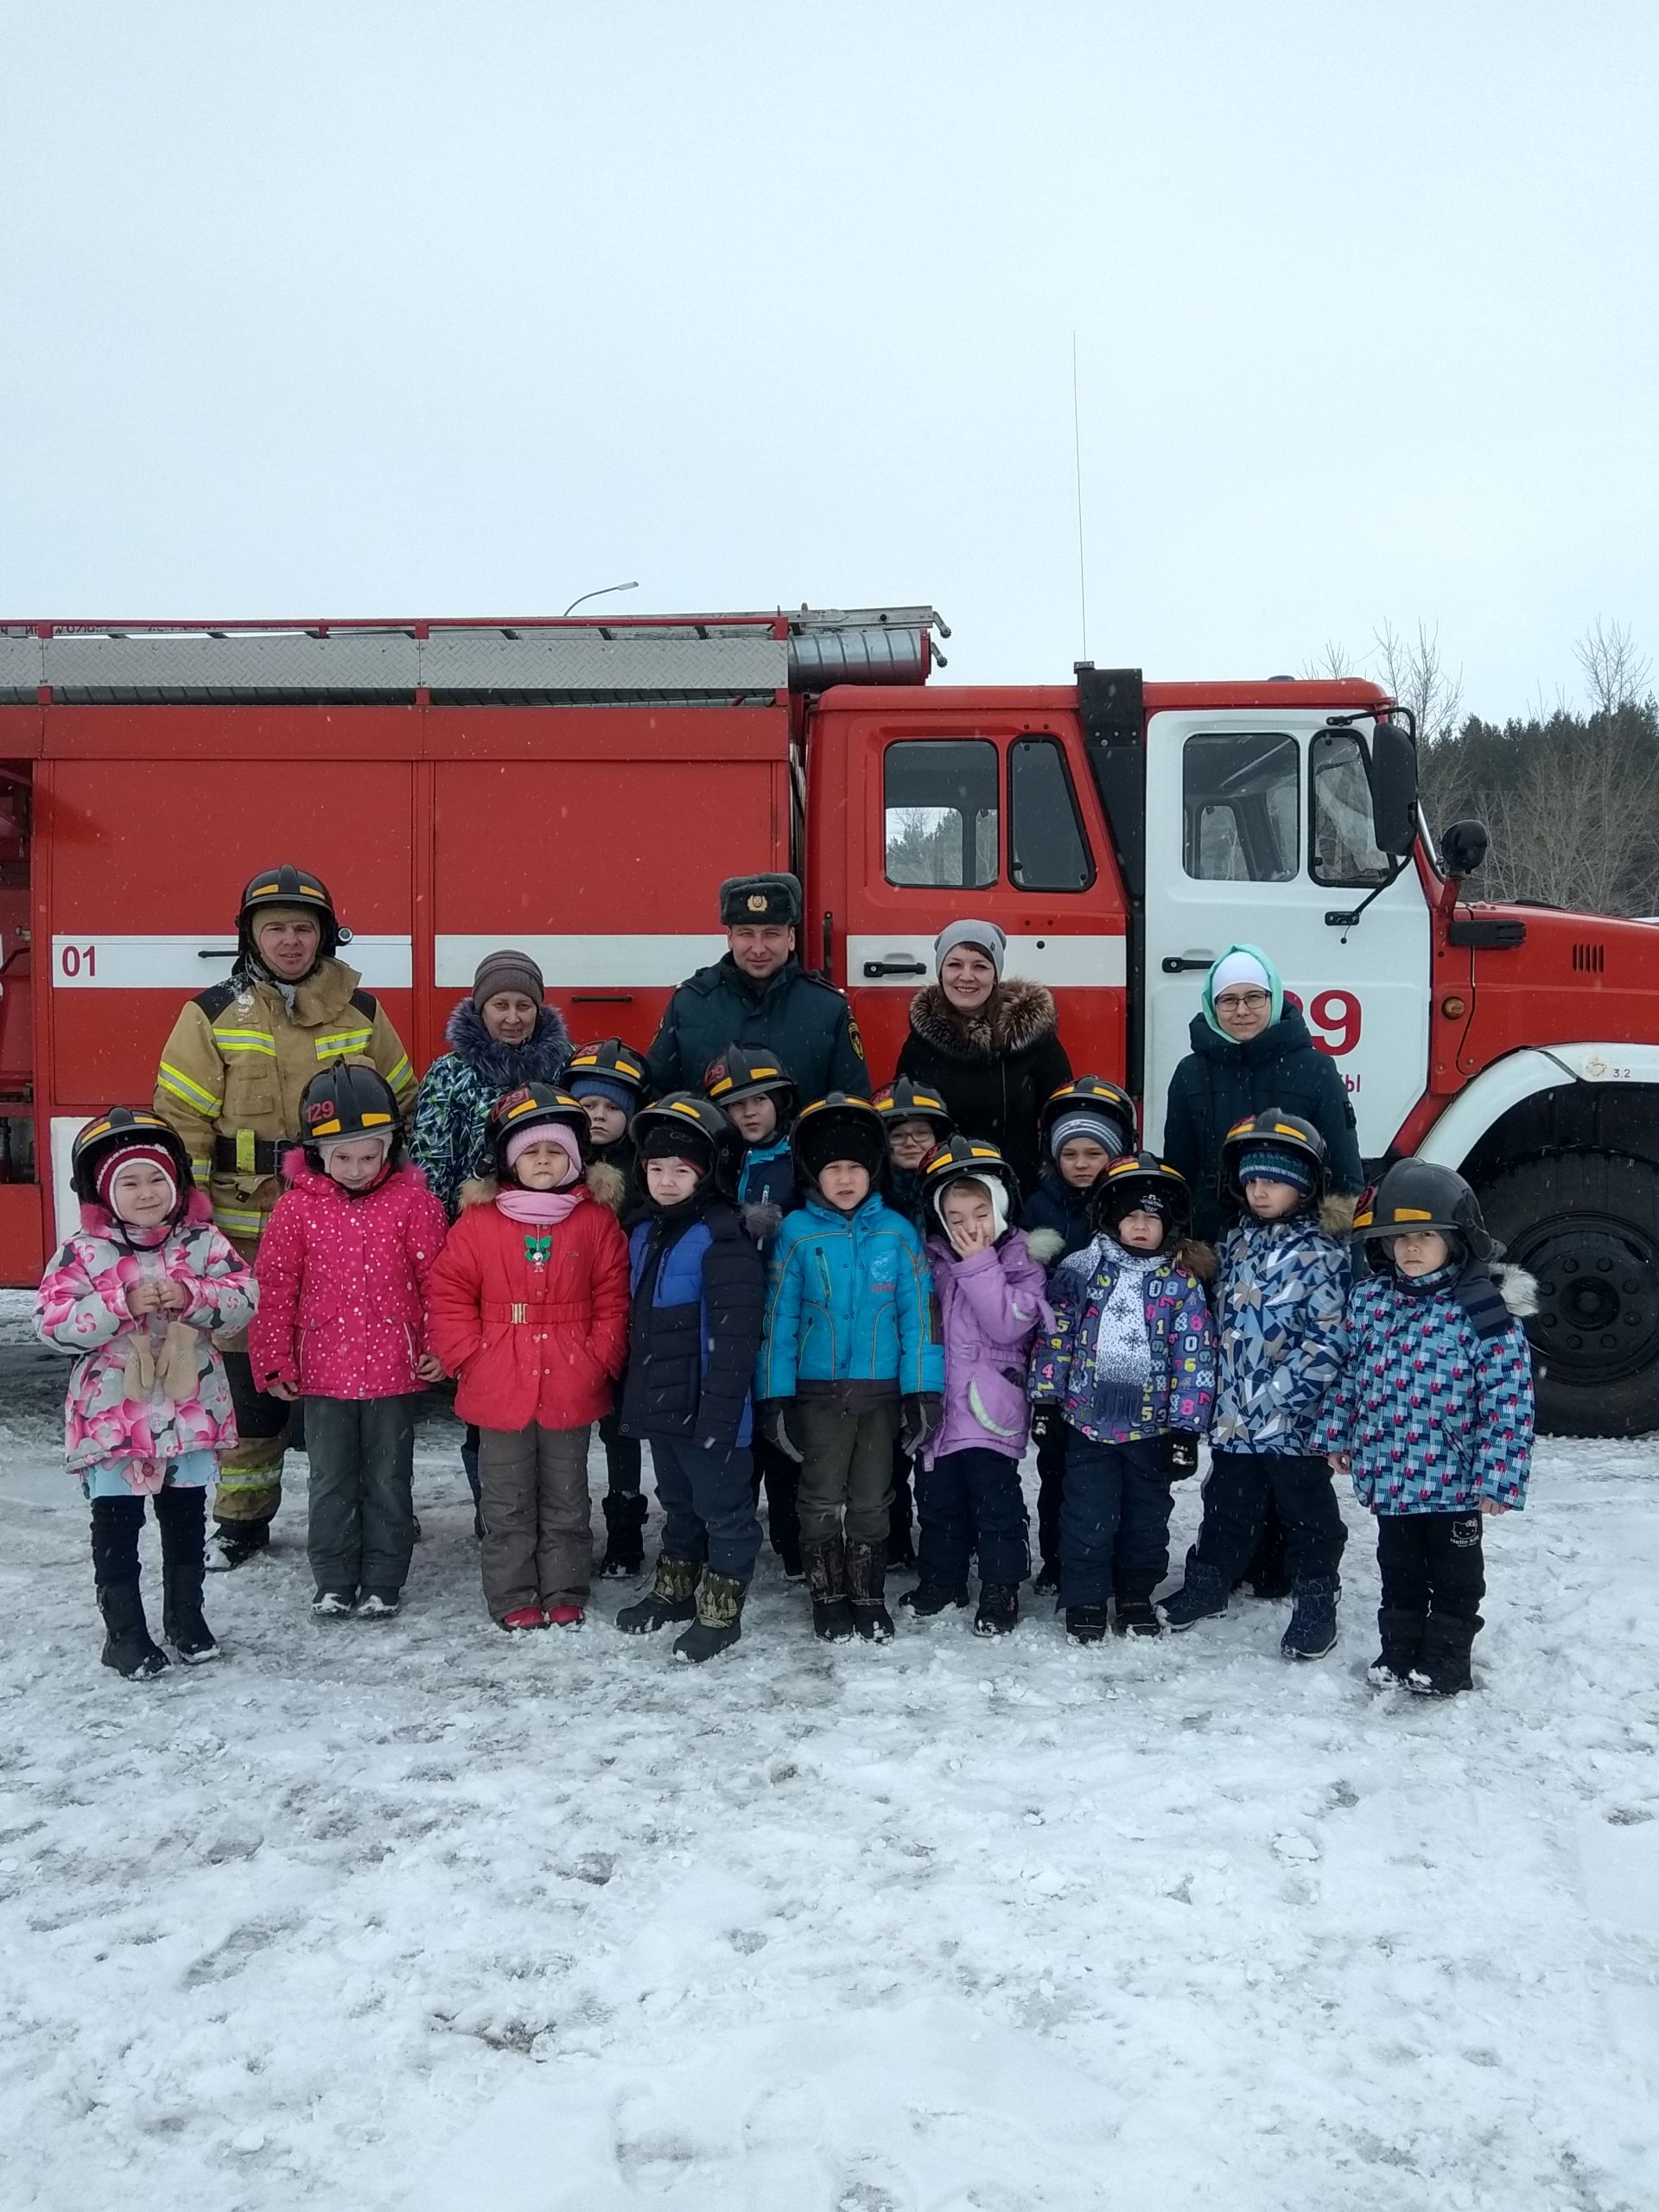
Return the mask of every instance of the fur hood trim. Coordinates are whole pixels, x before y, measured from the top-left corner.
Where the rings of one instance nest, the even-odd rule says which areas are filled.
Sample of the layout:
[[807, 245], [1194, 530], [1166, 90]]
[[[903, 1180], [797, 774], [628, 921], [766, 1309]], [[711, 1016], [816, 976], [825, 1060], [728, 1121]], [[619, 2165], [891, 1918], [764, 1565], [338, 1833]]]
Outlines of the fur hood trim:
[[1046, 1268], [1051, 1266], [1065, 1249], [1065, 1238], [1062, 1232], [1054, 1229], [1039, 1228], [1025, 1231], [1026, 1249], [1033, 1260]]
[[1207, 1284], [1214, 1281], [1218, 1272], [1218, 1263], [1216, 1253], [1209, 1245], [1191, 1238], [1182, 1237], [1175, 1245], [1172, 1256], [1173, 1265], [1187, 1272], [1201, 1283]]
[[783, 1209], [770, 1199], [745, 1202], [738, 1210], [744, 1230], [758, 1244], [764, 1244], [778, 1232], [784, 1217]]
[[456, 1004], [446, 1026], [445, 1039], [451, 1048], [492, 1091], [499, 1092], [531, 1081], [556, 1084], [573, 1048], [567, 1027], [556, 1007], [544, 1002], [531, 1037], [521, 1046], [503, 1045], [491, 1036], [470, 995]]
[[924, 987], [912, 999], [909, 1015], [910, 1027], [922, 1041], [948, 1057], [970, 1062], [1029, 1050], [1054, 1034], [1058, 1020], [1052, 994], [1045, 986], [1016, 979], [998, 983], [984, 1006], [968, 1014], [953, 1006], [938, 983]]
[[1491, 1268], [1492, 1279], [1509, 1312], [1516, 1318], [1525, 1319], [1538, 1313], [1538, 1285], [1535, 1278], [1526, 1270], [1512, 1264], [1497, 1264]]
[[1344, 1238], [1351, 1236], [1357, 1204], [1357, 1197], [1354, 1194], [1328, 1193], [1321, 1203], [1318, 1216], [1320, 1226], [1330, 1236]]
[[[626, 1192], [626, 1180], [620, 1172], [604, 1162], [595, 1161], [589, 1165], [582, 1179], [589, 1195], [615, 1214], [620, 1212]], [[464, 1179], [456, 1196], [459, 1209], [493, 1204], [502, 1186], [495, 1178], [487, 1176]]]
[[[128, 1244], [127, 1226], [106, 1207], [94, 1201], [82, 1201], [79, 1208], [81, 1232], [109, 1242]], [[189, 1227], [211, 1223], [213, 1214], [208, 1192], [193, 1185], [188, 1193], [183, 1214], [169, 1226], [169, 1237]], [[135, 1250], [158, 1249], [162, 1247], [136, 1246]]]

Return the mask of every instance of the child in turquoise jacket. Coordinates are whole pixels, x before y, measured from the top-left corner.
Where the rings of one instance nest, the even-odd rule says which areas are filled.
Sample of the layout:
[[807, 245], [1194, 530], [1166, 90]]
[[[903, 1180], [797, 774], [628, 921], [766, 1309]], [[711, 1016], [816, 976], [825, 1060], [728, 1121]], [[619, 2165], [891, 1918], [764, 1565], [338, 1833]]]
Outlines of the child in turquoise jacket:
[[889, 1639], [893, 1625], [884, 1602], [893, 1445], [896, 1435], [907, 1452], [918, 1452], [939, 1424], [944, 1371], [927, 1266], [918, 1230], [878, 1195], [887, 1154], [882, 1122], [868, 1102], [834, 1092], [802, 1110], [791, 1139], [804, 1203], [785, 1217], [772, 1249], [765, 1332], [757, 1376], [760, 1433], [802, 1464], [798, 1502], [801, 1552], [813, 1605], [815, 1634], [828, 1641]]

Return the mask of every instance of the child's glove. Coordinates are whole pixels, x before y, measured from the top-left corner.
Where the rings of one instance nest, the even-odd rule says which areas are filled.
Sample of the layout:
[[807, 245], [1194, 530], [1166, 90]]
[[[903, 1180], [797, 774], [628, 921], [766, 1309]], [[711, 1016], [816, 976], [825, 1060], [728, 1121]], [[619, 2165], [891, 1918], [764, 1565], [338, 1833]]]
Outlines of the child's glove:
[[754, 1408], [755, 1424], [758, 1433], [776, 1448], [798, 1465], [804, 1456], [791, 1437], [787, 1425], [787, 1414], [793, 1401], [781, 1398], [760, 1401]]
[[906, 1395], [901, 1401], [901, 1421], [898, 1440], [901, 1452], [912, 1459], [923, 1451], [933, 1435], [938, 1432], [943, 1420], [943, 1399], [937, 1392]]
[[1167, 1479], [1174, 1482], [1197, 1474], [1198, 1464], [1198, 1439], [1191, 1432], [1174, 1431], [1167, 1433], [1164, 1440], [1164, 1471]]

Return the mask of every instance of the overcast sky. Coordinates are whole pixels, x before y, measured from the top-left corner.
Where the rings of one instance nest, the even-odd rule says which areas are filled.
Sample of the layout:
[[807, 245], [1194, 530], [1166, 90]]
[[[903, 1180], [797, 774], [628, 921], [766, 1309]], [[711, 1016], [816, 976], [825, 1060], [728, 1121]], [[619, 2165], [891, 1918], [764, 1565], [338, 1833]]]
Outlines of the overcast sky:
[[638, 577], [616, 613], [931, 601], [952, 623], [951, 677], [1065, 681], [1081, 649], [1071, 359], [1078, 352], [1090, 654], [1169, 678], [1291, 671], [1334, 639], [1363, 653], [1381, 622], [1435, 624], [1471, 706], [1497, 715], [1577, 683], [1572, 640], [1596, 614], [1628, 622], [1659, 660], [1659, 7], [1651, 0], [1472, 0], [972, 4], [563, 4], [563, 0], [0, 2], [0, 184], [5, 307], [0, 319], [0, 614], [30, 617], [552, 613], [584, 589]]

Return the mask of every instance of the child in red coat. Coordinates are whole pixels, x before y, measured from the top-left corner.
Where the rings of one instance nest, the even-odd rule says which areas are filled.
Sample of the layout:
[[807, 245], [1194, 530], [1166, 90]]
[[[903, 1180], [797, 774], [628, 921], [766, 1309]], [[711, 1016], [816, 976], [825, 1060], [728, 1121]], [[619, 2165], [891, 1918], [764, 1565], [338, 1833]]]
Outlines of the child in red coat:
[[589, 1588], [593, 1558], [587, 1465], [590, 1425], [607, 1414], [626, 1359], [630, 1298], [627, 1245], [614, 1214], [594, 1192], [621, 1188], [614, 1171], [596, 1166], [582, 1179], [589, 1141], [587, 1114], [573, 1096], [533, 1083], [505, 1094], [491, 1113], [496, 1181], [462, 1185], [462, 1207], [431, 1277], [431, 1345], [446, 1370], [458, 1375], [457, 1416], [480, 1429], [481, 1566], [486, 1604], [505, 1630], [580, 1625]]
[[412, 1477], [415, 1407], [423, 1387], [442, 1373], [425, 1348], [424, 1302], [426, 1281], [444, 1238], [446, 1215], [417, 1167], [402, 1163], [403, 1132], [395, 1095], [368, 1062], [341, 1060], [313, 1077], [301, 1099], [305, 1141], [283, 1163], [289, 1186], [270, 1217], [255, 1265], [261, 1300], [247, 1346], [257, 1386], [278, 1399], [305, 1398], [305, 1438], [309, 1463], [308, 1548], [316, 1589], [312, 1610], [318, 1618], [390, 1618], [398, 1611], [415, 1536]]

